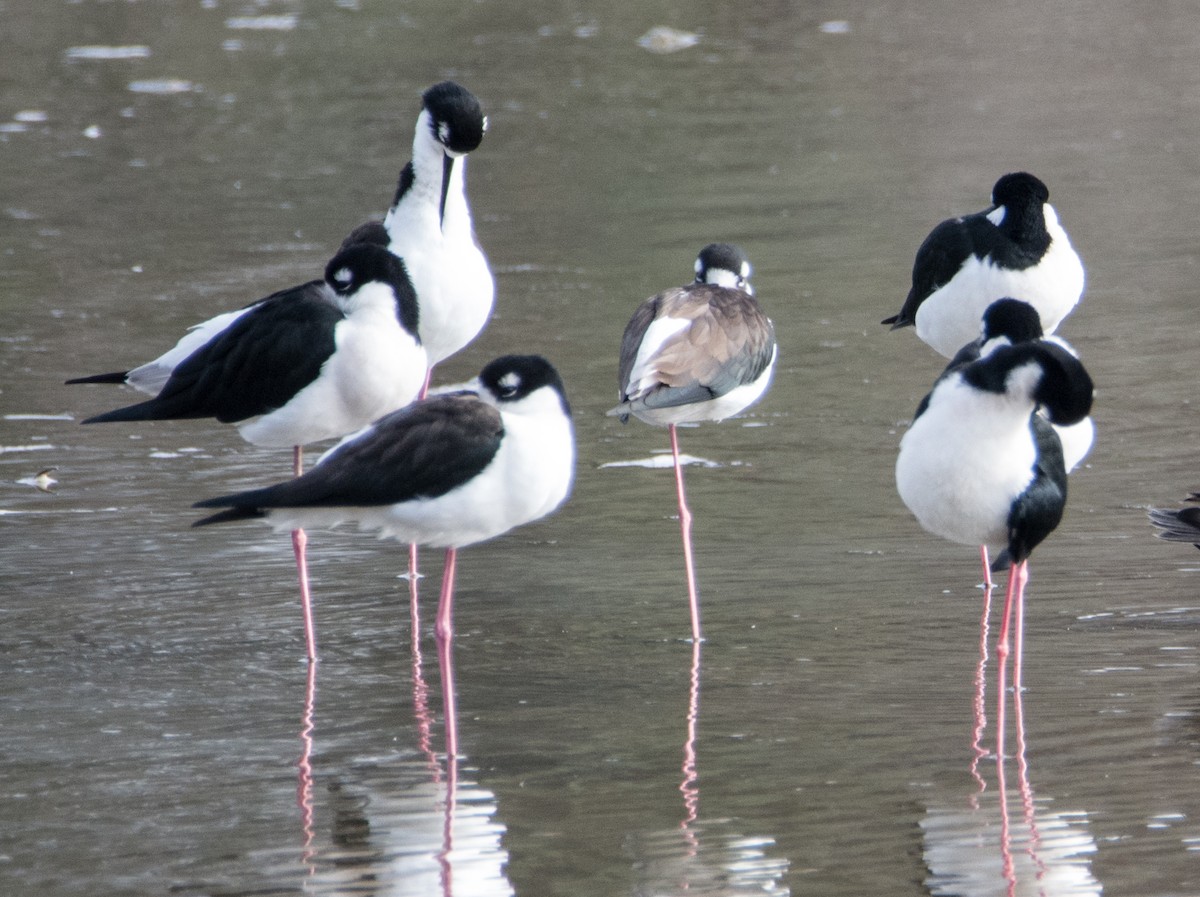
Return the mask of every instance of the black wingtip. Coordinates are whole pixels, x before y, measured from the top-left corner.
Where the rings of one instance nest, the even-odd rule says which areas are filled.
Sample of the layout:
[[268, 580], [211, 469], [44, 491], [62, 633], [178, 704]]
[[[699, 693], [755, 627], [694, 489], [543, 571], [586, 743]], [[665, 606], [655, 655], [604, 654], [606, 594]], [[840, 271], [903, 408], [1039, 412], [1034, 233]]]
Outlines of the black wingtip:
[[913, 325], [914, 321], [904, 318], [899, 314], [883, 319], [880, 323], [885, 325], [889, 325], [892, 331]]
[[[266, 512], [260, 508], [242, 507], [232, 507], [191, 523], [193, 528], [234, 521], [252, 519], [260, 519], [266, 517]], [[192, 507], [209, 507], [213, 506], [211, 502], [197, 502]]]
[[124, 384], [128, 375], [129, 371], [120, 371], [69, 379], [63, 385], [90, 384]]
[[1168, 541], [1189, 542], [1200, 549], [1200, 515], [1200, 508], [1190, 507], [1178, 510], [1149, 508], [1148, 515], [1151, 523], [1160, 530], [1154, 535]]

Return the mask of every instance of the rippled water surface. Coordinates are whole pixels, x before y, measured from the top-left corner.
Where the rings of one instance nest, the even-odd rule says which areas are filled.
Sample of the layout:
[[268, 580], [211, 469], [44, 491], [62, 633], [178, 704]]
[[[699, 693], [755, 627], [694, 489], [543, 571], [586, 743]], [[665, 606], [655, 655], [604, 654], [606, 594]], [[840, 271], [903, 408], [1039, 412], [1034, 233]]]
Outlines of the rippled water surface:
[[[9, 0], [0, 4], [0, 883], [4, 894], [459, 894], [1175, 895], [1200, 893], [1200, 554], [1153, 538], [1143, 508], [1174, 503], [1198, 485], [1193, 399], [1200, 180], [1200, 17], [1181, 3], [874, 4], [289, 2]], [[498, 311], [482, 338], [438, 370], [455, 382], [505, 351], [543, 352], [562, 369], [576, 413], [580, 460], [574, 497], [556, 516], [461, 554], [456, 653], [461, 763], [445, 766], [439, 665], [430, 629], [441, 559], [427, 551], [415, 641], [401, 547], [347, 530], [310, 535], [321, 663], [307, 676], [290, 545], [260, 525], [191, 530], [193, 500], [286, 477], [288, 456], [246, 446], [232, 429], [204, 422], [79, 428], [78, 419], [131, 400], [115, 387], [62, 387], [65, 378], [130, 366], [160, 354], [191, 324], [317, 274], [349, 228], [385, 209], [407, 156], [421, 89], [448, 76], [477, 92], [492, 125], [468, 172], [478, 234], [498, 276]], [[914, 249], [937, 220], [984, 207], [996, 176], [1020, 168], [1041, 176], [1089, 271], [1086, 300], [1063, 327], [1096, 378], [1098, 445], [1073, 479], [1066, 520], [1034, 556], [1027, 617], [1023, 754], [1014, 738], [997, 765], [992, 667], [980, 751], [971, 746], [980, 600], [976, 552], [923, 534], [896, 497], [891, 472], [902, 429], [942, 364], [914, 335], [878, 325], [903, 302]], [[688, 468], [707, 642], [690, 645], [670, 471], [637, 464], [666, 448], [666, 432], [608, 419], [619, 334], [638, 300], [689, 278], [695, 251], [714, 238], [743, 244], [782, 344], [773, 390], [742, 419], [682, 431], [683, 450], [710, 463]], [[37, 472], [54, 466], [55, 492], [34, 488]]]

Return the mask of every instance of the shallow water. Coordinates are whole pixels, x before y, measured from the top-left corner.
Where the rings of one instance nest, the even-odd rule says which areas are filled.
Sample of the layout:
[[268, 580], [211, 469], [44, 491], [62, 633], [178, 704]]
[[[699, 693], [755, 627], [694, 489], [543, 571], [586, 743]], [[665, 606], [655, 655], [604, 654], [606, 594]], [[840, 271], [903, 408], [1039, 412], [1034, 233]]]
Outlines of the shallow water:
[[[1191, 391], [1199, 198], [1196, 14], [1182, 4], [1033, 4], [969, 11], [960, 4], [523, 4], [519, 11], [494, 4], [63, 2], [0, 5], [0, 593], [0, 882], [9, 894], [825, 894], [1180, 894], [1200, 892], [1200, 689], [1197, 685], [1200, 554], [1153, 538], [1143, 507], [1172, 504], [1196, 486]], [[346, 530], [310, 536], [322, 661], [309, 691], [290, 546], [263, 526], [190, 530], [192, 500], [285, 477], [290, 461], [205, 422], [80, 428], [75, 421], [130, 399], [114, 388], [63, 388], [64, 378], [141, 363], [167, 348], [188, 325], [315, 275], [349, 228], [384, 209], [406, 158], [420, 89], [450, 76], [482, 97], [492, 125], [468, 172], [478, 233], [498, 276], [498, 311], [486, 333], [438, 374], [456, 382], [504, 351], [540, 351], [563, 371], [577, 416], [580, 460], [574, 497], [555, 517], [462, 553], [455, 653], [462, 757], [450, 802], [431, 618], [441, 559], [426, 552], [416, 663], [402, 548]], [[1065, 523], [1035, 554], [1027, 620], [1023, 754], [971, 762], [980, 593], [975, 551], [924, 535], [896, 498], [891, 471], [901, 430], [941, 364], [910, 332], [890, 333], [876, 322], [900, 307], [915, 246], [938, 219], [983, 207], [995, 176], [1021, 167], [1041, 176], [1089, 271], [1086, 301], [1062, 327], [1097, 380], [1097, 447], [1073, 480]], [[773, 390], [743, 419], [683, 431], [683, 450], [711, 463], [688, 468], [707, 641], [698, 657], [689, 643], [670, 471], [634, 465], [667, 447], [664, 432], [608, 419], [619, 333], [639, 299], [689, 278], [695, 250], [714, 238], [743, 244], [782, 346]], [[699, 34], [695, 46], [656, 55], [637, 42], [657, 24]], [[984, 749], [995, 747], [995, 678], [989, 679]], [[47, 467], [59, 482], [51, 494], [30, 484]]]

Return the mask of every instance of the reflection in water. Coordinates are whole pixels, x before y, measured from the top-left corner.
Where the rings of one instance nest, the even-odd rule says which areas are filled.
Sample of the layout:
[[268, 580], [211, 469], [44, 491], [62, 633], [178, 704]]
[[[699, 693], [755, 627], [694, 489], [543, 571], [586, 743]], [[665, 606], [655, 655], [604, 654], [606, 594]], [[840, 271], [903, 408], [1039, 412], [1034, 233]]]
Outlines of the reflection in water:
[[315, 852], [313, 844], [314, 836], [314, 818], [312, 760], [317, 664], [314, 660], [308, 660], [304, 710], [302, 716], [302, 726], [300, 734], [301, 754], [297, 762], [298, 774], [297, 800], [301, 813], [303, 843], [301, 855], [306, 874], [310, 877], [315, 870], [313, 863]]
[[418, 747], [426, 758], [434, 781], [438, 781], [441, 774], [440, 766], [432, 746], [432, 715], [429, 709], [428, 688], [423, 676], [423, 663], [419, 606], [419, 576], [415, 574], [415, 568], [417, 545], [410, 545], [410, 570], [408, 575], [410, 608], [412, 671], [413, 705], [418, 737]]
[[979, 649], [979, 659], [976, 669], [974, 684], [975, 689], [973, 707], [972, 759], [969, 772], [981, 791], [985, 790], [986, 784], [979, 771], [979, 763], [987, 754], [987, 750], [982, 747], [982, 737], [986, 727], [986, 671], [988, 656], [987, 644], [993, 584], [991, 580], [987, 562], [987, 547], [982, 545], [981, 550], [985, 569], [984, 598], [980, 624]]
[[[321, 892], [454, 897], [484, 897], [514, 894], [504, 872], [508, 857], [500, 842], [506, 828], [494, 819], [497, 807], [494, 794], [459, 778], [460, 757], [452, 746], [454, 720], [446, 719], [447, 749], [445, 774], [432, 747], [432, 717], [428, 703], [428, 686], [423, 678], [417, 577], [410, 578], [413, 706], [421, 758], [393, 757], [365, 762], [338, 776], [330, 788], [333, 811], [331, 845], [318, 850], [315, 842], [312, 760], [317, 663], [309, 663], [301, 734], [298, 794], [303, 836], [302, 857], [307, 891]], [[438, 642], [443, 688], [452, 695], [453, 677], [450, 654]], [[453, 713], [453, 699], [446, 698], [447, 711]]]
[[1081, 812], [1051, 812], [1044, 801], [1030, 809], [1037, 811], [1014, 831], [1007, 828], [1007, 802], [996, 794], [973, 810], [931, 806], [920, 824], [924, 839], [924, 857], [929, 873], [926, 883], [931, 894], [961, 897], [984, 897], [988, 895], [1046, 895], [1050, 897], [1069, 897], [1073, 895], [1099, 895], [1103, 889], [1090, 870], [1090, 856], [1096, 852], [1095, 840], [1086, 829], [1087, 815]]
[[768, 857], [767, 850], [776, 844], [772, 837], [745, 837], [729, 829], [730, 820], [700, 821], [697, 747], [702, 640], [694, 640], [692, 646], [688, 704], [680, 790], [683, 796], [684, 810], [682, 822], [677, 829], [628, 837], [625, 846], [633, 857], [636, 876], [633, 894], [643, 897], [681, 893], [727, 897], [738, 894], [790, 894], [782, 880], [790, 865], [786, 859]]
[[459, 777], [454, 764], [443, 782], [431, 781], [424, 759], [391, 757], [361, 764], [343, 774], [335, 786], [331, 846], [321, 851], [317, 872], [310, 881], [312, 891], [388, 895], [483, 897], [514, 894], [503, 870], [509, 857], [500, 843], [506, 828], [494, 818], [497, 810], [495, 794]]
[[[996, 759], [996, 787], [994, 795], [974, 794], [967, 809], [930, 807], [920, 824], [924, 838], [924, 856], [929, 875], [927, 881], [931, 894], [964, 897], [1035, 895], [1054, 897], [1101, 894], [1102, 887], [1091, 873], [1089, 857], [1097, 851], [1095, 841], [1085, 829], [1086, 813], [1073, 811], [1050, 812], [1043, 797], [1040, 808], [1032, 790], [1027, 762], [1022, 695], [1018, 687], [1014, 695], [1014, 718], [1017, 749], [1016, 760], [1022, 821], [1014, 827], [1010, 813], [1005, 758], [1001, 750]], [[971, 775], [980, 783], [980, 793], [986, 787], [978, 770], [979, 750], [979, 729], [975, 733], [976, 755], [971, 763]]]

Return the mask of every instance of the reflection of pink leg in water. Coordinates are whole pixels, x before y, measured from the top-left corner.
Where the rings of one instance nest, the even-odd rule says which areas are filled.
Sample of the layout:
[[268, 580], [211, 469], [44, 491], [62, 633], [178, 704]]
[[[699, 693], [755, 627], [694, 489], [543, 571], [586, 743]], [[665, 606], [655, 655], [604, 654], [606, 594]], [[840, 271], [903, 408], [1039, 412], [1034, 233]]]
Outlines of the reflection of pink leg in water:
[[1035, 816], [1034, 796], [1031, 787], [1026, 752], [1026, 739], [1024, 722], [1022, 676], [1023, 648], [1023, 602], [1016, 607], [1015, 634], [1015, 658], [1013, 682], [1014, 690], [1014, 718], [1020, 791], [1025, 821], [1030, 833], [1030, 839], [1027, 851], [1033, 863], [1038, 881], [1042, 880], [1047, 870], [1039, 855], [1040, 835]]
[[429, 709], [428, 696], [428, 686], [423, 677], [423, 657], [421, 649], [421, 630], [419, 606], [419, 591], [417, 578], [410, 578], [409, 582], [412, 670], [414, 716], [416, 721], [418, 734], [418, 747], [427, 759], [435, 782], [441, 781], [441, 769], [432, 746], [432, 726], [433, 718]]
[[298, 770], [297, 802], [301, 812], [302, 829], [304, 836], [302, 851], [302, 861], [306, 868], [306, 875], [311, 876], [315, 873], [314, 824], [313, 785], [311, 758], [313, 743], [316, 671], [317, 663], [309, 662], [306, 680], [305, 702], [300, 735], [302, 750], [297, 762]]
[[[990, 581], [985, 581], [983, 607], [981, 615], [979, 645], [979, 659], [974, 680], [975, 690], [973, 711], [974, 719], [972, 746], [973, 755], [970, 767], [970, 774], [978, 785], [978, 792], [983, 792], [986, 788], [986, 783], [979, 772], [979, 762], [987, 755], [987, 750], [982, 747], [982, 737], [986, 727], [986, 712], [985, 708], [986, 688], [986, 668], [988, 657], [987, 641], [989, 633], [989, 623], [992, 588]], [[985, 571], [988, 567], [986, 547], [981, 547]]]
[[447, 759], [446, 791], [444, 807], [443, 834], [443, 846], [437, 857], [441, 872], [442, 897], [453, 897], [453, 829], [455, 818], [458, 757], [450, 754]]
[[682, 767], [683, 777], [680, 788], [684, 798], [685, 815], [680, 827], [686, 830], [697, 819], [699, 795], [696, 746], [698, 722], [700, 677], [701, 641], [695, 640], [693, 644], [686, 732], [687, 735], [683, 751], [683, 762]]

